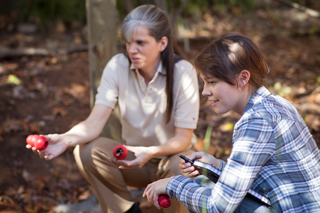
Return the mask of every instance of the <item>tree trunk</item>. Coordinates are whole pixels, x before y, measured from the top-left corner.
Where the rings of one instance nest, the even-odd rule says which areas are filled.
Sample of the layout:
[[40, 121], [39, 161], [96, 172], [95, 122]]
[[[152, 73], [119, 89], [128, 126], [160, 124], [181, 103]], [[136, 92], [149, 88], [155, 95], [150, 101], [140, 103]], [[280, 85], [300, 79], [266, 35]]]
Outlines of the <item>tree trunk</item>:
[[[95, 101], [95, 97], [100, 81], [104, 68], [113, 55], [117, 54], [116, 26], [117, 11], [116, 8], [116, 0], [86, 0], [87, 19], [88, 27], [88, 44], [89, 61], [90, 75], [90, 104], [92, 108]], [[111, 115], [101, 135], [107, 137], [112, 138], [117, 140], [120, 139], [120, 127], [117, 110], [115, 110]]]

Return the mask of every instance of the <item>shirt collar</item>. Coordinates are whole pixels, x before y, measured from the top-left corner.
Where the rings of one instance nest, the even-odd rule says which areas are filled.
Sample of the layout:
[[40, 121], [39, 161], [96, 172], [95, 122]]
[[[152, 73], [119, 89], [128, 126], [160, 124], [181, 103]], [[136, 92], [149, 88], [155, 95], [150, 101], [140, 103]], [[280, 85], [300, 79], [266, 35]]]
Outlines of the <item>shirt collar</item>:
[[261, 86], [261, 87], [257, 89], [250, 99], [247, 105], [246, 106], [244, 111], [243, 114], [250, 109], [256, 104], [260, 103], [264, 98], [271, 94], [264, 86]]

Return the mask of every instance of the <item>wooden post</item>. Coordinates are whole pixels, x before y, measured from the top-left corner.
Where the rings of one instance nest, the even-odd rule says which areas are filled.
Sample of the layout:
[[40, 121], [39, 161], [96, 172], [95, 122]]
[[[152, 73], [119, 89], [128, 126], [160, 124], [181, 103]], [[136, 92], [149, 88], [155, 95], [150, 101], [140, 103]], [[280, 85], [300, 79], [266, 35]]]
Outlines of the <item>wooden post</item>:
[[[116, 26], [117, 11], [116, 6], [116, 0], [86, 0], [87, 19], [88, 29], [88, 48], [89, 58], [90, 80], [90, 104], [92, 108], [95, 101], [95, 97], [100, 81], [104, 68], [109, 60], [117, 53]], [[120, 139], [120, 125], [117, 110], [115, 110], [110, 117], [101, 135], [107, 137], [112, 138], [118, 140]]]

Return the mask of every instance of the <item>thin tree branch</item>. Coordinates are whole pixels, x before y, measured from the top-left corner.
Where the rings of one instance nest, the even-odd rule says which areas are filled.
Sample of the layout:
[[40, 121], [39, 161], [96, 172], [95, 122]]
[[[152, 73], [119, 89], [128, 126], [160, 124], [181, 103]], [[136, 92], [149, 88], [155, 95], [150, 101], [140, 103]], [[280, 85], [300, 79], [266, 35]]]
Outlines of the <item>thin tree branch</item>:
[[26, 56], [48, 56], [61, 55], [65, 55], [74, 53], [79, 52], [84, 52], [88, 50], [88, 49], [87, 45], [81, 45], [79, 46], [61, 49], [51, 50], [49, 50], [41, 48], [28, 48], [16, 49], [12, 49], [1, 47], [0, 48], [0, 59], [4, 58], [8, 58]]
[[316, 11], [306, 7], [300, 5], [296, 3], [291, 2], [286, 0], [276, 0], [282, 3], [292, 7], [296, 9], [300, 10], [308, 14], [309, 16], [318, 18], [320, 17], [320, 13]]
[[172, 20], [172, 24], [175, 25], [178, 17], [181, 13], [191, 0], [186, 0], [181, 4], [180, 5], [178, 9], [177, 9], [174, 15]]

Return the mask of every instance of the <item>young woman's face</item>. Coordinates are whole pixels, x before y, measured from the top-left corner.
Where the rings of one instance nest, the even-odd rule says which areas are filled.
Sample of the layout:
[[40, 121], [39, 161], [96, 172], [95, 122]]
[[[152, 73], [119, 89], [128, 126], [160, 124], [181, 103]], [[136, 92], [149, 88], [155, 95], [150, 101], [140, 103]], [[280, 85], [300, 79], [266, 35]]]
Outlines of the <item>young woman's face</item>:
[[238, 85], [231, 85], [225, 82], [214, 77], [206, 77], [201, 74], [200, 75], [200, 76], [204, 83], [204, 85], [202, 93], [203, 96], [207, 96], [216, 113], [219, 114], [223, 114], [228, 112], [231, 110], [233, 110], [238, 113], [241, 114], [244, 109], [243, 104], [243, 96], [242, 96], [240, 91], [237, 86]]
[[165, 47], [163, 47], [163, 45], [167, 46], [161, 41], [157, 42], [154, 37], [150, 36], [148, 28], [140, 26], [138, 26], [131, 38], [131, 40], [126, 43], [126, 48], [133, 66], [138, 69], [148, 72], [150, 70], [154, 71], [158, 66], [160, 61], [160, 57], [161, 51], [163, 51]]

